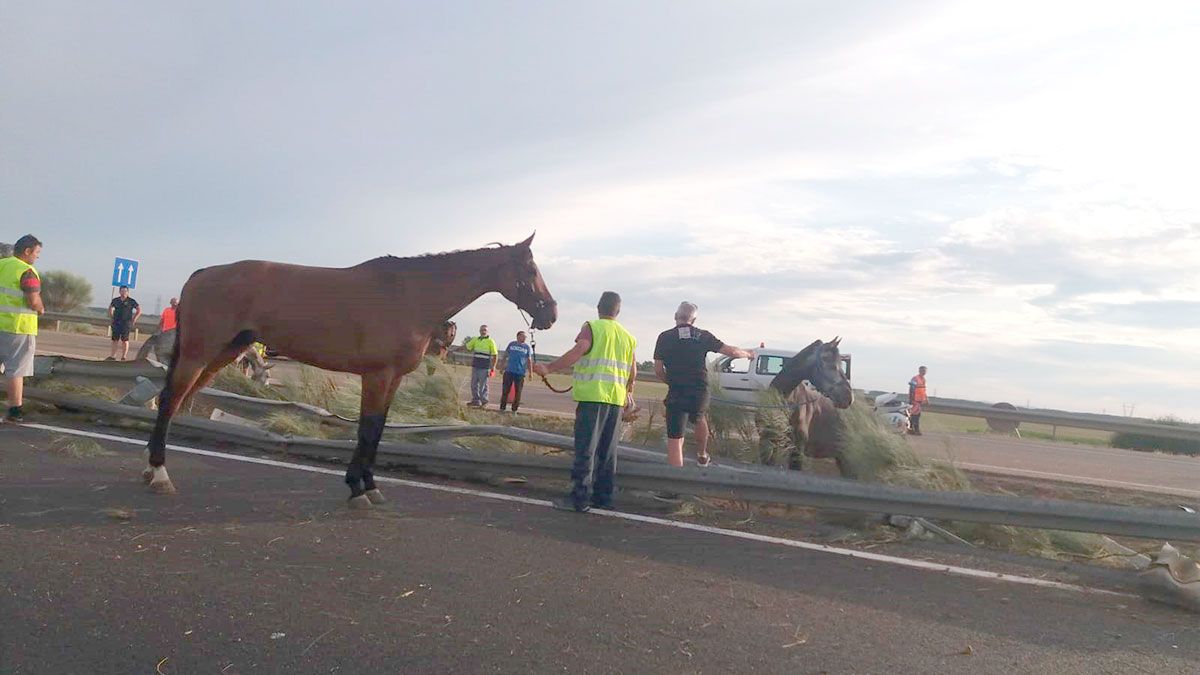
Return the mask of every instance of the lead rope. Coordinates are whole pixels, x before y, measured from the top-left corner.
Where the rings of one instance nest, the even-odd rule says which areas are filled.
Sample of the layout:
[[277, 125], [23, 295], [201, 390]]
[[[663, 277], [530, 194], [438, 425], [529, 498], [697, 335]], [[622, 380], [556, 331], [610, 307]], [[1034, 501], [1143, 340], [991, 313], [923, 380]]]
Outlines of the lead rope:
[[[530, 336], [530, 344], [532, 353], [530, 367], [532, 370], [532, 364], [536, 362], [536, 340], [535, 331], [532, 327], [531, 321], [527, 318], [524, 311], [518, 307], [518, 311], [526, 325]], [[562, 394], [571, 392], [572, 388], [571, 386], [561, 390], [554, 387], [545, 375], [538, 375], [548, 389], [555, 393]]]

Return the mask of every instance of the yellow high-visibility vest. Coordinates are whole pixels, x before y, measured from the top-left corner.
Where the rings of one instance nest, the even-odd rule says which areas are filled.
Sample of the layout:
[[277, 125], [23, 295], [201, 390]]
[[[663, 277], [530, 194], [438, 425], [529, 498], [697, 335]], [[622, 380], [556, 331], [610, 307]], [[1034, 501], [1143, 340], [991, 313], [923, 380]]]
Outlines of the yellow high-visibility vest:
[[27, 306], [24, 292], [21, 288], [21, 278], [29, 270], [41, 279], [34, 267], [14, 255], [0, 260], [0, 332], [27, 335], [38, 335], [38, 313]]
[[576, 402], [595, 402], [623, 406], [626, 402], [628, 380], [637, 340], [619, 323], [612, 319], [589, 320], [592, 336], [591, 349], [574, 365], [573, 386], [573, 397]]
[[472, 365], [476, 368], [489, 368], [491, 365], [491, 358], [498, 355], [498, 349], [493, 339], [490, 337], [474, 337], [463, 346], [472, 352]]

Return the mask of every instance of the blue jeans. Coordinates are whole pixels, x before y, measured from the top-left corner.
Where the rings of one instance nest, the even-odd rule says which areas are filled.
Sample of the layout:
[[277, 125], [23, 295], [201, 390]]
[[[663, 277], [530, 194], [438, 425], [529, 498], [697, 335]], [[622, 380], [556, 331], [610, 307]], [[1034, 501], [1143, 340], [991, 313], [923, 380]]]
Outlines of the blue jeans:
[[574, 430], [575, 454], [571, 475], [573, 485], [571, 496], [577, 506], [590, 504], [605, 508], [611, 507], [615, 485], [616, 453], [619, 437], [619, 429], [622, 406], [592, 402], [578, 402]]
[[473, 368], [471, 374], [471, 385], [472, 403], [484, 405], [488, 404], [489, 386], [488, 379], [489, 373], [489, 369]]

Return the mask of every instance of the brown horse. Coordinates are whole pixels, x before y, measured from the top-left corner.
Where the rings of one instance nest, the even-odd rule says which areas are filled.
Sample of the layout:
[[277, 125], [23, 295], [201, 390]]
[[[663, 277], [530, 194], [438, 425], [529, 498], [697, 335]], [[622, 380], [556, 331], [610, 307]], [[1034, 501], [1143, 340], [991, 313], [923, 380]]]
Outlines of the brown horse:
[[373, 480], [373, 468], [388, 410], [403, 376], [416, 369], [434, 338], [443, 340], [454, 331], [448, 319], [485, 293], [496, 291], [531, 315], [533, 329], [547, 329], [557, 320], [557, 307], [534, 262], [530, 248], [533, 236], [520, 244], [409, 258], [382, 257], [345, 269], [319, 268], [258, 261], [245, 261], [196, 271], [183, 287], [178, 314], [178, 338], [160, 401], [156, 425], [148, 446], [149, 464], [143, 476], [155, 492], [170, 493], [176, 491], [165, 469], [165, 449], [171, 418], [191, 395], [202, 388], [255, 341], [265, 342], [282, 355], [323, 369], [362, 375], [362, 394], [357, 446], [346, 473], [352, 507], [365, 508], [384, 501]]
[[846, 409], [853, 404], [853, 389], [840, 367], [839, 337], [828, 343], [814, 342], [786, 362], [783, 369], [772, 381], [770, 386], [782, 395], [790, 408], [789, 420], [794, 446], [794, 450], [789, 458], [789, 469], [801, 470], [801, 455], [806, 454], [813, 457], [836, 457], [838, 453], [836, 414], [834, 408]]

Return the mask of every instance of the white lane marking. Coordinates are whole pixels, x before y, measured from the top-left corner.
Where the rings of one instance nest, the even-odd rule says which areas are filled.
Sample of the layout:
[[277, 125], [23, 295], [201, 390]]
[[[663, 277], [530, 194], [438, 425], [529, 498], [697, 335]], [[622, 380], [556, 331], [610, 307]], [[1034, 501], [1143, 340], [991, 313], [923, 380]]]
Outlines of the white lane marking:
[[979, 464], [967, 463], [955, 463], [956, 467], [966, 469], [984, 471], [1002, 475], [1007, 475], [1020, 477], [1049, 478], [1065, 482], [1086, 484], [1090, 485], [1139, 489], [1159, 493], [1193, 497], [1200, 497], [1200, 491], [1160, 485], [1111, 480], [1095, 477], [1073, 475]]
[[[1073, 584], [898, 557], [795, 540], [624, 512], [597, 509], [590, 512], [597, 515], [629, 521], [693, 531], [738, 539], [765, 543], [924, 570], [954, 575], [1023, 585], [1116, 597], [1136, 597], [1131, 594]], [[383, 476], [375, 476], [378, 482], [515, 503], [552, 508], [551, 501]], [[343, 476], [344, 470], [312, 466], [168, 444], [168, 449], [189, 454], [328, 475]], [[95, 432], [30, 423], [22, 427], [112, 441], [141, 447], [146, 444], [143, 440]]]

